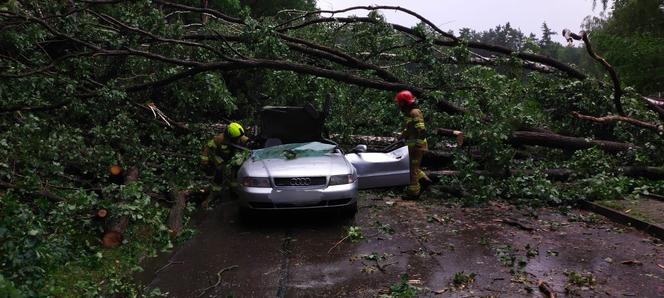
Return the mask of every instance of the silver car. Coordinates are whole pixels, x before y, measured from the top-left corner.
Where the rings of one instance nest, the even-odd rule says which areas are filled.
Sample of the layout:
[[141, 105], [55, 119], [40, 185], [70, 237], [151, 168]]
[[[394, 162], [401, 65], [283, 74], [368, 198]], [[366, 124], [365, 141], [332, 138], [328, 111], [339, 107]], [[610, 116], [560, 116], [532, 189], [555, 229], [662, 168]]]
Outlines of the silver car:
[[322, 137], [324, 132], [322, 116], [309, 106], [303, 107], [265, 107], [261, 112], [259, 139], [263, 141], [263, 148], [252, 151], [250, 156], [240, 168], [237, 177], [239, 186], [237, 190], [243, 210], [305, 209], [324, 208], [343, 208], [353, 215], [357, 208], [358, 189], [405, 185], [409, 183], [409, 157], [407, 147], [403, 146], [384, 152], [366, 152], [366, 146], [359, 145], [349, 153], [345, 153], [333, 142]]

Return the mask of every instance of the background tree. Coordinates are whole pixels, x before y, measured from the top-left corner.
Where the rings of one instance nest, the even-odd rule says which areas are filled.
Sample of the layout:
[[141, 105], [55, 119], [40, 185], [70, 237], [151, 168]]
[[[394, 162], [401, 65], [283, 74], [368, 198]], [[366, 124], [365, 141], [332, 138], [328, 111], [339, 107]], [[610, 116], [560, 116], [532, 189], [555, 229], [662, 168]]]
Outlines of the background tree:
[[586, 30], [590, 31], [590, 37], [597, 45], [598, 51], [604, 54], [607, 59], [615, 66], [622, 79], [626, 84], [633, 85], [638, 91], [649, 94], [658, 94], [664, 91], [664, 72], [661, 71], [664, 66], [664, 12], [662, 0], [643, 0], [641, 1], [614, 1], [608, 19], [588, 19], [585, 25]]

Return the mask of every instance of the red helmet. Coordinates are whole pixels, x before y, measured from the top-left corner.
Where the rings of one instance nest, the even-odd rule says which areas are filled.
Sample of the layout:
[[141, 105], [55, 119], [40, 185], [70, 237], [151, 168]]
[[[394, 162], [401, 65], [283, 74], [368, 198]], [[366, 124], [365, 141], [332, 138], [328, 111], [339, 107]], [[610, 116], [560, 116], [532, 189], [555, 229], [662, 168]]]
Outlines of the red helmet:
[[395, 97], [395, 100], [399, 106], [407, 105], [411, 105], [415, 102], [413, 94], [409, 91], [407, 90], [403, 90], [403, 91], [398, 92]]

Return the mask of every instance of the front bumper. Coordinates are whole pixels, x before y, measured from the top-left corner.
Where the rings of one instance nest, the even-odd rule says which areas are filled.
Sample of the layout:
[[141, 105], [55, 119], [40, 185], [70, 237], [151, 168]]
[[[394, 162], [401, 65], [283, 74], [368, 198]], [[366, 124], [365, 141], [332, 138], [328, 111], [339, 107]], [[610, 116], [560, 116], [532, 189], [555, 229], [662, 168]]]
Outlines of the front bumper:
[[238, 187], [237, 191], [239, 198], [240, 205], [245, 208], [261, 210], [284, 209], [315, 209], [348, 206], [357, 203], [358, 187], [358, 182], [356, 181], [350, 184], [338, 185], [316, 188], [283, 187], [279, 188]]

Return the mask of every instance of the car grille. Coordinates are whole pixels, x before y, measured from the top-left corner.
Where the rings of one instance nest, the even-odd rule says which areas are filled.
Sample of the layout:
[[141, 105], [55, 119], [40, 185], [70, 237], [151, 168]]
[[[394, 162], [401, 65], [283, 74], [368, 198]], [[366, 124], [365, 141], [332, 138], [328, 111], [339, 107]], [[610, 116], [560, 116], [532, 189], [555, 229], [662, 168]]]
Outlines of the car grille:
[[258, 202], [253, 202], [249, 203], [252, 208], [261, 209], [298, 208], [313, 207], [338, 206], [345, 205], [351, 202], [352, 198], [344, 198], [346, 199], [324, 200], [316, 203], [308, 204], [302, 204], [280, 203]]
[[295, 187], [316, 186], [325, 185], [327, 181], [326, 177], [294, 177], [290, 178], [274, 178], [274, 182], [276, 186], [291, 186]]

